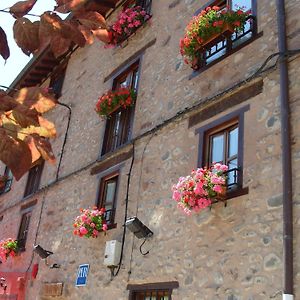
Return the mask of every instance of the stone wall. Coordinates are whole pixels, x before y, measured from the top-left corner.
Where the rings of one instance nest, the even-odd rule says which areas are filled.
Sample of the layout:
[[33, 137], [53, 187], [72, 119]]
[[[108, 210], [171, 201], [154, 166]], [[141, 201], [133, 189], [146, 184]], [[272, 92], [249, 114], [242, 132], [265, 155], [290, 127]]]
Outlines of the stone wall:
[[[283, 273], [282, 254], [282, 193], [280, 131], [279, 72], [274, 68], [263, 74], [262, 78], [241, 84], [239, 89], [229, 89], [255, 72], [269, 55], [277, 51], [277, 30], [275, 1], [258, 1], [258, 20], [260, 37], [244, 48], [216, 64], [204, 72], [192, 77], [191, 69], [183, 63], [178, 47], [179, 40], [187, 23], [193, 14], [206, 1], [168, 1], [153, 1], [153, 17], [148, 25], [138, 31], [122, 48], [104, 49], [102, 44], [98, 43], [76, 51], [70, 59], [60, 101], [72, 107], [72, 116], [59, 175], [60, 180], [56, 183], [57, 167], [46, 164], [43, 174], [40, 191], [26, 199], [22, 199], [26, 182], [26, 176], [13, 184], [11, 191], [0, 198], [0, 215], [4, 215], [0, 229], [0, 236], [17, 236], [22, 208], [36, 198], [28, 235], [26, 251], [14, 260], [0, 266], [1, 272], [30, 270], [33, 263], [39, 263], [39, 271], [36, 280], [30, 279], [27, 283], [27, 300], [54, 298], [42, 295], [43, 283], [63, 283], [63, 295], [55, 299], [73, 300], [82, 299], [119, 300], [128, 299], [127, 284], [179, 281], [179, 288], [173, 291], [172, 300], [260, 300], [281, 298]], [[122, 237], [128, 176], [132, 157], [120, 163], [120, 179], [117, 199], [116, 228], [94, 240], [80, 239], [72, 234], [72, 224], [80, 207], [93, 206], [96, 202], [100, 179], [104, 172], [91, 176], [91, 170], [98, 166], [106, 121], [99, 119], [93, 110], [97, 97], [111, 87], [112, 79], [107, 77], [122, 64], [151, 41], [153, 45], [146, 49], [142, 58], [138, 98], [136, 103], [133, 136], [135, 142], [117, 151], [113, 156], [134, 149], [134, 159], [129, 190], [128, 216], [136, 215], [155, 233], [142, 248], [150, 252], [145, 257], [139, 253], [140, 241], [127, 232], [121, 269], [117, 277], [111, 278], [110, 270], [103, 265], [105, 241], [116, 239], [121, 241]], [[221, 202], [197, 215], [187, 217], [176, 209], [176, 204], [171, 198], [171, 187], [179, 177], [187, 174], [197, 166], [199, 139], [194, 130], [247, 105], [251, 108], [245, 112], [243, 187], [248, 187], [248, 194], [228, 200], [226, 207]], [[298, 165], [299, 161], [298, 115], [299, 111], [299, 58], [294, 57], [289, 63], [292, 117], [295, 226], [295, 279], [296, 295], [299, 294], [299, 219]], [[47, 116], [57, 124], [58, 136], [52, 145], [59, 161], [61, 154], [68, 116], [68, 110], [59, 106]], [[289, 41], [291, 48], [299, 48], [299, 23], [296, 13], [299, 3], [291, 0], [287, 4]], [[39, 244], [44, 248], [54, 252], [48, 262], [61, 264], [61, 269], [49, 269], [37, 255], [32, 256], [32, 244]], [[260, 79], [263, 84], [262, 91], [249, 99], [230, 104], [230, 98], [239, 96], [246, 87], [254, 87]], [[90, 268], [87, 287], [74, 287], [78, 265], [89, 262]], [[219, 107], [217, 115], [200, 118], [197, 123], [189, 128], [189, 118], [202, 111]], [[152, 129], [151, 133], [140, 136]]]

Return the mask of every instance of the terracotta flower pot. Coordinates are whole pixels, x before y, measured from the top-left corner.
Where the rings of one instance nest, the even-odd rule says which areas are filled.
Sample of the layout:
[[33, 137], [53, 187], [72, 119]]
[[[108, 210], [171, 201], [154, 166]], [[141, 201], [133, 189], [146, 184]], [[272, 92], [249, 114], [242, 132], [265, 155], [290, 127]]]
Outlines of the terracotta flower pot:
[[214, 34], [208, 39], [202, 43], [202, 47], [205, 48], [206, 48], [216, 43], [216, 40], [220, 38], [229, 37], [232, 33], [233, 35], [234, 30], [234, 26], [230, 24], [226, 23], [225, 23], [222, 29], [222, 31]]

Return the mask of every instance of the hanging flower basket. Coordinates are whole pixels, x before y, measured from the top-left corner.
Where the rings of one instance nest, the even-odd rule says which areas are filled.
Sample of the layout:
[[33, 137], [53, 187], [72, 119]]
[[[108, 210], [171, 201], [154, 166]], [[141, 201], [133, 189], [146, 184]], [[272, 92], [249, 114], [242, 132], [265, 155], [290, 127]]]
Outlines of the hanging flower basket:
[[9, 178], [7, 177], [9, 176], [4, 175], [2, 176], [0, 176], [0, 190], [4, 189]]
[[8, 257], [15, 257], [18, 249], [17, 245], [17, 241], [10, 238], [8, 238], [8, 239], [0, 241], [0, 258], [2, 262], [4, 262], [6, 261]]
[[211, 205], [214, 201], [218, 201], [224, 199], [226, 191], [226, 176], [225, 172], [228, 170], [228, 166], [217, 163], [210, 168], [198, 168], [197, 170], [193, 170], [191, 174], [185, 177], [180, 177], [178, 183], [172, 187], [173, 193], [173, 199], [178, 203], [177, 207], [185, 213], [185, 214], [190, 215], [194, 212], [199, 212], [205, 208]]
[[96, 238], [99, 234], [99, 233], [103, 231], [107, 231], [108, 227], [104, 217], [105, 211], [104, 207], [99, 210], [96, 206], [92, 209], [80, 209], [81, 214], [80, 215], [76, 217], [75, 222], [73, 225], [74, 229], [75, 227], [73, 234], [82, 237], [91, 238], [89, 237]]
[[211, 7], [208, 7], [198, 15], [192, 18], [192, 19], [186, 28], [184, 37], [180, 41], [180, 50], [181, 54], [184, 58], [185, 63], [189, 64], [193, 67], [198, 64], [195, 62], [200, 59], [201, 52], [227, 37], [229, 37], [234, 31], [238, 32], [243, 30], [250, 12], [245, 12], [241, 9], [234, 11], [226, 9], [221, 10], [216, 6]]
[[111, 38], [110, 45], [117, 45], [125, 40], [131, 35], [139, 28], [145, 24], [152, 16], [146, 12], [141, 6], [133, 6], [135, 7], [128, 8], [121, 12], [118, 16], [116, 22], [112, 25], [110, 29], [111, 34]]
[[121, 88], [117, 90], [110, 90], [104, 94], [100, 97], [99, 98], [96, 104], [95, 111], [102, 117], [107, 117], [115, 111], [121, 107], [126, 108], [133, 105], [136, 99], [136, 94], [134, 90], [126, 88]]

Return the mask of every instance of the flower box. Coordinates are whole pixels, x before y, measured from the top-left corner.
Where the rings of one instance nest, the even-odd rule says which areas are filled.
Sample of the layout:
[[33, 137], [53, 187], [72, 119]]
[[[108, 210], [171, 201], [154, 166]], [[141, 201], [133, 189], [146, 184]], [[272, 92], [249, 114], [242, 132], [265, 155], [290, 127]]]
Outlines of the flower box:
[[110, 90], [101, 96], [99, 98], [96, 104], [95, 110], [100, 116], [104, 117], [108, 117], [115, 111], [121, 107], [126, 108], [133, 105], [135, 101], [136, 97], [136, 94], [134, 90], [126, 88], [120, 88], [116, 90], [113, 90], [115, 91]]
[[210, 36], [210, 38], [209, 38], [203, 42], [201, 48], [207, 49], [208, 48], [209, 48], [218, 42], [222, 40], [231, 36], [234, 32], [234, 26], [230, 24], [227, 23], [226, 22], [221, 30], [221, 32], [216, 33]]
[[220, 41], [227, 37], [228, 38], [234, 31], [239, 32], [243, 30], [249, 16], [249, 12], [244, 12], [240, 9], [234, 11], [226, 9], [220, 10], [220, 8], [216, 6], [212, 7], [208, 7], [197, 16], [193, 17], [186, 28], [184, 37], [180, 41], [180, 52], [184, 59], [185, 63], [190, 64], [194, 69], [197, 68], [198, 63], [201, 58], [201, 53], [216, 44]]
[[185, 213], [185, 214], [190, 215], [194, 212], [199, 212], [213, 203], [219, 201], [224, 201], [226, 193], [226, 175], [224, 172], [228, 171], [228, 166], [217, 163], [210, 168], [198, 168], [197, 170], [193, 170], [191, 174], [185, 177], [180, 177], [178, 183], [175, 185], [173, 185], [173, 198], [177, 203], [177, 207]]

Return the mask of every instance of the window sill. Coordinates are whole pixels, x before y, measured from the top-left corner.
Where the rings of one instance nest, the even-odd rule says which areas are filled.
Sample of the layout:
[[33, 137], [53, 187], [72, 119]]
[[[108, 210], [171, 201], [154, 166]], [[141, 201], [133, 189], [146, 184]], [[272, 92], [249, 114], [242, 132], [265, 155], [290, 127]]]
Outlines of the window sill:
[[237, 47], [233, 49], [229, 52], [222, 56], [205, 66], [200, 68], [199, 70], [194, 70], [193, 73], [187, 78], [190, 80], [202, 73], [219, 62], [231, 55], [235, 53], [246, 46], [250, 44], [254, 41], [263, 36], [263, 32], [261, 31], [254, 36]]
[[225, 201], [241, 196], [245, 195], [249, 193], [249, 188], [247, 187], [241, 188], [243, 187], [238, 187], [238, 188], [227, 191], [224, 201]]
[[108, 225], [108, 229], [106, 230], [109, 230], [117, 228], [117, 223], [112, 224]]
[[5, 194], [6, 194], [12, 190], [10, 189], [6, 190], [8, 191], [0, 191], [0, 197]]

